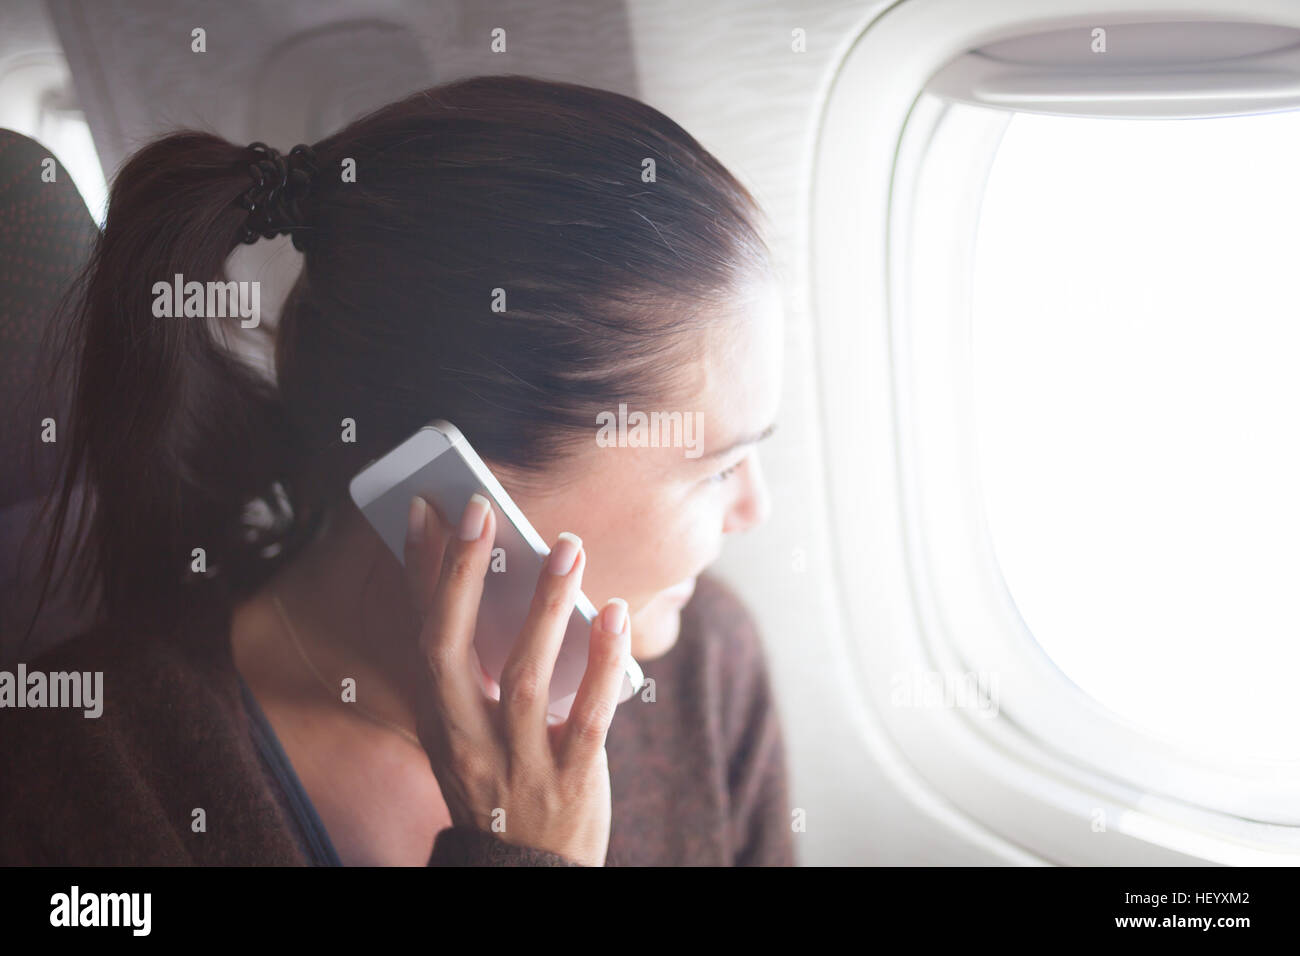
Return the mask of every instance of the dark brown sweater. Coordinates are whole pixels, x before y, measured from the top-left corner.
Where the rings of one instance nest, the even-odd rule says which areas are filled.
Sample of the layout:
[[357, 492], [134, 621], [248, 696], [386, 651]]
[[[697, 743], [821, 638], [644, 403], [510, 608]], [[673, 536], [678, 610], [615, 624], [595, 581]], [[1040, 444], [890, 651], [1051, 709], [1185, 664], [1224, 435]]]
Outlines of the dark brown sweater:
[[[200, 621], [186, 641], [142, 639], [99, 627], [26, 664], [28, 671], [103, 671], [103, 714], [87, 719], [81, 709], [0, 707], [0, 864], [70, 865], [101, 864], [302, 865], [307, 862], [293, 824], [254, 744], [230, 650], [228, 614]], [[752, 620], [735, 596], [715, 578], [701, 576], [695, 595], [683, 610], [680, 640], [663, 658], [642, 663], [645, 676], [655, 680], [655, 702], [635, 696], [618, 708], [607, 740], [614, 810], [607, 865], [788, 865], [794, 862], [783, 743], [763, 656]], [[454, 827], [438, 833], [429, 865], [567, 865], [568, 861], [547, 851], [515, 846], [474, 828]], [[205, 811], [206, 832], [191, 828], [197, 807]]]

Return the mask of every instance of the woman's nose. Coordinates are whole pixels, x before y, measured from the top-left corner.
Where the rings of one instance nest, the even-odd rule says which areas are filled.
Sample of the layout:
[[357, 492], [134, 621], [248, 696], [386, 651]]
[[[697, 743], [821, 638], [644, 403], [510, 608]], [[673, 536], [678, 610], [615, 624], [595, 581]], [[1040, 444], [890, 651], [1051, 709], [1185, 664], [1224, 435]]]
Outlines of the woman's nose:
[[771, 499], [763, 476], [758, 454], [754, 451], [740, 471], [741, 487], [738, 496], [729, 509], [724, 522], [723, 533], [729, 533], [745, 531], [757, 526], [767, 520], [771, 510]]

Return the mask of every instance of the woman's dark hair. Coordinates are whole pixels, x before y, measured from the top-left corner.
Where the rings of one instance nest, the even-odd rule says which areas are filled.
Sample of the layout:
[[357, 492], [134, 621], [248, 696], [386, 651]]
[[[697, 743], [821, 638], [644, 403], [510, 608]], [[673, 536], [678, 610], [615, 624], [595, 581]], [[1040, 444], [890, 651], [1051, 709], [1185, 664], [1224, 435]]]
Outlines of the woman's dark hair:
[[[306, 203], [304, 268], [282, 311], [275, 339], [275, 384], [230, 351], [217, 319], [154, 317], [154, 288], [158, 282], [220, 281], [248, 214], [235, 201], [250, 188], [250, 149], [204, 132], [179, 132], [155, 141], [130, 158], [113, 183], [106, 223], [83, 278], [60, 355], [76, 367], [74, 395], [51, 540], [61, 537], [74, 486], [84, 481], [89, 492], [76, 523], [74, 565], [84, 588], [98, 575], [103, 597], [100, 613], [128, 628], [168, 628], [182, 617], [254, 591], [291, 555], [361, 467], [436, 417], [453, 421], [487, 461], [534, 473], [593, 435], [596, 410], [660, 401], [691, 353], [683, 334], [704, 328], [749, 280], [771, 269], [757, 205], [747, 190], [684, 129], [648, 105], [609, 91], [518, 76], [485, 76], [432, 88], [371, 113], [313, 146], [319, 169]], [[52, 544], [41, 567], [47, 590], [57, 562]], [[191, 572], [192, 550], [205, 549], [208, 574]], [[344, 419], [355, 422], [355, 441], [344, 441]]]

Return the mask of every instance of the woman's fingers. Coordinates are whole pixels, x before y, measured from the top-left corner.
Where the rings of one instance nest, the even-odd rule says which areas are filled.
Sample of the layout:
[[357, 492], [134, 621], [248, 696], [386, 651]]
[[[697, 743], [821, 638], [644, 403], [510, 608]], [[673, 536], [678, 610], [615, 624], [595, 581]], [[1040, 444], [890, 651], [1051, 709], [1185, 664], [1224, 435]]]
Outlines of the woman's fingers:
[[[420, 648], [432, 679], [435, 702], [442, 718], [465, 730], [480, 733], [488, 729], [483, 697], [477, 678], [477, 665], [472, 650], [477, 614], [495, 535], [495, 514], [486, 498], [475, 493], [466, 506], [458, 528], [450, 528], [429, 508], [431, 520], [441, 525], [441, 537], [445, 542], [440, 566], [420, 632]], [[433, 553], [431, 535], [426, 535], [423, 563], [427, 571]]]
[[592, 623], [587, 666], [563, 730], [559, 756], [560, 767], [575, 766], [593, 759], [605, 744], [608, 730], [619, 701], [625, 677], [626, 660], [630, 652], [630, 620], [626, 602], [617, 598], [609, 601]]
[[565, 532], [560, 534], [553, 549], [544, 562], [524, 626], [504, 666], [500, 682], [500, 700], [503, 710], [504, 731], [515, 759], [538, 759], [549, 754], [546, 716], [549, 704], [549, 689], [554, 667], [580, 587], [586, 557], [581, 540], [575, 535]]
[[412, 498], [408, 515], [408, 529], [404, 552], [404, 564], [412, 596], [412, 603], [418, 620], [422, 621], [430, 606], [436, 581], [436, 570], [441, 562], [445, 536], [439, 533], [440, 520], [431, 506], [420, 495]]
[[[507, 841], [548, 850], [589, 865], [602, 865], [608, 848], [611, 800], [609, 773], [602, 742], [618, 698], [629, 625], [623, 623], [619, 634], [608, 635], [597, 625], [584, 681], [575, 698], [571, 727], [547, 727], [550, 681], [580, 587], [586, 557], [578, 537], [562, 534], [541, 569], [527, 619], [501, 675], [498, 702], [488, 700], [493, 688], [480, 667], [474, 645], [478, 609], [495, 539], [496, 515], [484, 496], [474, 495], [458, 528], [450, 528], [435, 509], [413, 505], [407, 556], [412, 576], [438, 574], [431, 588], [428, 580], [412, 581], [415, 592], [429, 594], [419, 644], [428, 665], [429, 691], [417, 700], [419, 733], [454, 824], [489, 829], [499, 808], [509, 808], [511, 823]], [[570, 760], [560, 762], [566, 730]], [[443, 547], [440, 564], [431, 561], [438, 547]]]

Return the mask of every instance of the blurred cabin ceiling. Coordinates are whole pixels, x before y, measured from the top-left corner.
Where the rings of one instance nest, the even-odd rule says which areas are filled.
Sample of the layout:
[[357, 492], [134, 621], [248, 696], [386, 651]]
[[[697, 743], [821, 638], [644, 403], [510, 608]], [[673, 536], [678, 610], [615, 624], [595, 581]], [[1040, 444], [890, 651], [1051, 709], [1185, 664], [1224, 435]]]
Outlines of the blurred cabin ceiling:
[[[216, 5], [202, 0], [133, 0], [91, 4], [70, 0], [52, 0], [44, 6], [64, 52], [106, 172], [111, 174], [133, 149], [164, 131], [181, 126], [207, 128], [234, 141], [264, 140], [283, 149], [299, 141], [316, 141], [354, 117], [415, 90], [457, 78], [487, 73], [519, 73], [598, 86], [635, 96], [639, 89], [626, 7], [616, 0], [515, 0], [426, 2], [387, 0], [280, 3], [233, 0]], [[506, 30], [506, 54], [491, 51], [492, 30]], [[192, 51], [192, 30], [205, 30], [206, 53]], [[38, 14], [30, 12], [14, 19], [36, 30]]]

